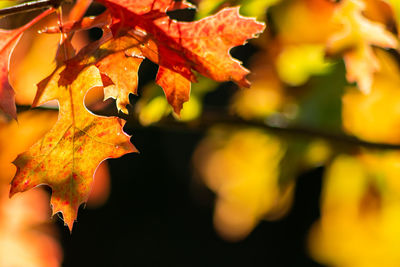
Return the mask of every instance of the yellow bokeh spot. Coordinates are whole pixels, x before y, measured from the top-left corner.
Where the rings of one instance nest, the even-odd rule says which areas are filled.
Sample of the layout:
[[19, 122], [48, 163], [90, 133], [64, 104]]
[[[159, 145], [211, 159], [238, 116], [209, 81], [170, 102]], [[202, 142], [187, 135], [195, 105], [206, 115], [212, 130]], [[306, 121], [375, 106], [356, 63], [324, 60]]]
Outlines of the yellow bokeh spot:
[[284, 91], [276, 74], [270, 66], [266, 66], [260, 62], [256, 62], [260, 65], [254, 69], [254, 75], [252, 81], [251, 79], [252, 84], [250, 89], [241, 89], [237, 91], [232, 100], [231, 104], [231, 108], [233, 112], [246, 119], [251, 119], [258, 118], [256, 119], [264, 118], [280, 110], [285, 100]]
[[285, 152], [285, 145], [277, 138], [257, 129], [246, 129], [238, 130], [221, 127], [213, 130], [210, 134], [198, 147], [194, 157], [195, 166], [201, 175], [208, 187], [216, 193], [218, 197], [215, 210], [214, 219], [215, 228], [222, 237], [229, 240], [238, 240], [247, 236], [260, 220], [266, 217], [273, 219], [279, 218], [287, 211], [291, 201], [292, 190], [281, 190], [278, 180], [280, 171], [279, 164]]
[[166, 112], [170, 112], [171, 111], [167, 109], [169, 104], [168, 103], [164, 96], [158, 96], [153, 99], [145, 105], [141, 107], [139, 114], [139, 120], [142, 125], [146, 126], [158, 121], [163, 117]]
[[330, 68], [331, 64], [325, 60], [324, 55], [325, 55], [324, 46], [320, 45], [309, 45], [294, 45], [288, 46], [282, 51], [278, 57], [276, 64], [277, 70], [281, 80], [290, 85], [294, 86], [298, 86], [304, 83], [313, 75], [326, 73]]
[[371, 92], [366, 95], [355, 88], [348, 88], [342, 99], [343, 105], [342, 114], [344, 129], [348, 132], [356, 136], [365, 140], [376, 142], [400, 143], [400, 91], [397, 89], [400, 82], [399, 68], [394, 58], [386, 52], [377, 49], [377, 55], [379, 59], [381, 68], [379, 72], [375, 74]]
[[347, 267], [400, 266], [400, 200], [399, 195], [400, 191], [398, 175], [400, 168], [400, 152], [382, 152], [380, 153], [364, 153], [356, 157], [340, 155], [334, 160], [327, 171], [323, 187], [321, 209], [321, 218], [312, 228], [309, 241], [311, 255], [316, 260], [329, 266]]
[[328, 160], [332, 153], [331, 148], [328, 143], [322, 140], [316, 140], [311, 143], [308, 147], [305, 156], [305, 161], [307, 165], [313, 167], [322, 165]]
[[189, 121], [197, 118], [201, 115], [202, 109], [202, 104], [198, 98], [196, 96], [192, 95], [189, 100], [189, 101], [184, 103], [183, 105], [183, 109], [181, 110], [180, 117], [174, 114], [175, 117], [183, 121]]

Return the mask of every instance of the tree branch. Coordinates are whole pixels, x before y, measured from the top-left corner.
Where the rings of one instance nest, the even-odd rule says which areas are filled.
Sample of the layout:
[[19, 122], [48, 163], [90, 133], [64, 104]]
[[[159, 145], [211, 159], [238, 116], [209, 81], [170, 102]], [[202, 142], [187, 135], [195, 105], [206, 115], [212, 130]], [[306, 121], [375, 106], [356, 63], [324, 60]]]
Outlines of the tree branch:
[[[290, 125], [286, 122], [277, 123], [276, 120], [267, 120], [263, 121], [259, 120], [245, 120], [235, 116], [229, 115], [223, 111], [219, 112], [215, 111], [206, 111], [198, 120], [191, 122], [180, 122], [171, 117], [166, 118], [159, 122], [151, 125], [150, 127], [166, 130], [179, 131], [200, 132], [204, 132], [210, 128], [217, 125], [223, 125], [244, 126], [261, 128], [277, 134], [292, 138], [316, 138], [323, 139], [331, 143], [342, 145], [372, 149], [385, 150], [400, 150], [400, 144], [395, 144], [372, 142], [361, 140], [355, 137], [344, 134], [346, 133], [339, 132], [335, 133], [299, 125]], [[132, 115], [128, 116], [123, 114], [119, 114], [123, 119], [127, 120], [127, 127], [131, 132], [138, 128], [143, 128]]]
[[[290, 125], [289, 122], [282, 118], [261, 120], [245, 120], [239, 117], [231, 115], [225, 110], [218, 109], [214, 110], [207, 109], [197, 120], [186, 122], [182, 122], [175, 119], [171, 116], [165, 118], [160, 121], [149, 126], [144, 126], [140, 124], [135, 116], [131, 113], [127, 115], [121, 112], [117, 113], [115, 105], [111, 104], [102, 111], [95, 111], [96, 114], [104, 116], [117, 116], [127, 121], [125, 128], [129, 133], [134, 133], [135, 129], [139, 129], [156, 128], [164, 131], [187, 132], [203, 133], [217, 125], [225, 125], [243, 127], [254, 127], [264, 129], [273, 133], [292, 138], [316, 138], [323, 139], [331, 143], [341, 145], [381, 150], [400, 150], [400, 144], [395, 144], [365, 141], [341, 132], [324, 131], [316, 128], [312, 128], [302, 125]], [[31, 106], [17, 105], [18, 112], [29, 110]], [[48, 109], [50, 108], [38, 107], [34, 109]]]
[[35, 10], [44, 8], [48, 7], [52, 7], [56, 8], [65, 0], [36, 0], [38, 1], [27, 2], [17, 5], [1, 9], [0, 10], [0, 16], [4, 16], [9, 15]]

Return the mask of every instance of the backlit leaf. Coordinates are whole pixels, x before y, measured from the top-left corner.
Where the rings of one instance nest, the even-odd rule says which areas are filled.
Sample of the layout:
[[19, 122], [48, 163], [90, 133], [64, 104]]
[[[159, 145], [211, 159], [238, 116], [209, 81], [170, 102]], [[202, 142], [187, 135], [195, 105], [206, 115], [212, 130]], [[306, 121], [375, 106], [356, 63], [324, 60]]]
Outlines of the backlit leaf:
[[136, 150], [130, 142], [128, 137], [122, 130], [123, 123], [120, 119], [113, 117], [102, 117], [94, 115], [87, 110], [83, 103], [85, 94], [91, 87], [102, 86], [101, 75], [96, 67], [92, 66], [81, 72], [71, 84], [59, 85], [60, 75], [64, 68], [57, 70], [46, 84], [39, 84], [39, 93], [33, 105], [40, 105], [48, 101], [57, 99], [60, 105], [59, 118], [54, 127], [39, 141], [26, 152], [20, 155], [13, 163], [19, 168], [12, 182], [10, 195], [27, 190], [41, 184], [48, 184], [52, 189], [51, 203], [53, 207], [53, 213], [62, 212], [64, 220], [71, 230], [80, 204], [87, 201], [90, 192], [93, 179], [93, 174], [100, 162], [107, 158], [115, 158]]
[[247, 70], [241, 66], [239, 61], [235, 60], [229, 55], [229, 51], [232, 47], [244, 44], [246, 40], [254, 37], [263, 31], [265, 25], [257, 22], [252, 18], [246, 18], [239, 15], [238, 8], [230, 8], [224, 9], [214, 15], [195, 22], [179, 22], [172, 20], [166, 15], [165, 11], [185, 8], [189, 5], [184, 2], [177, 2], [166, 0], [151, 1], [151, 5], [146, 5], [147, 2], [111, 0], [101, 0], [109, 9], [113, 18], [112, 28], [114, 33], [120, 32], [124, 29], [134, 29], [130, 32], [133, 38], [141, 39], [139, 49], [142, 54], [160, 66], [156, 81], [163, 89], [169, 102], [173, 107], [175, 112], [179, 114], [183, 104], [188, 100], [190, 92], [190, 83], [196, 81], [193, 69], [200, 73], [217, 81], [227, 81], [231, 80], [242, 86], [247, 87], [251, 84], [246, 80]]
[[0, 109], [4, 111], [7, 114], [16, 119], [15, 94], [8, 81], [8, 68], [9, 58], [10, 54], [14, 47], [19, 37], [25, 30], [29, 28], [44, 17], [53, 12], [53, 9], [49, 9], [38, 16], [33, 20], [27, 24], [15, 30], [5, 31], [4, 30], [0, 31]]

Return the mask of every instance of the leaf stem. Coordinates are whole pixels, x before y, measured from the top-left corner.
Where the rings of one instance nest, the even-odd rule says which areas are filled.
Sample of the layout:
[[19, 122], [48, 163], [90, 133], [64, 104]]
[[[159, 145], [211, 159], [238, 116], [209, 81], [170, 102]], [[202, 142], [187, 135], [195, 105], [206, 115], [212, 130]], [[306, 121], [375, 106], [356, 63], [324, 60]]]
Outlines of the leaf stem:
[[35, 10], [44, 8], [48, 7], [52, 7], [56, 8], [65, 0], [36, 0], [38, 1], [27, 2], [17, 5], [1, 9], [0, 10], [0, 16], [4, 16], [9, 15]]

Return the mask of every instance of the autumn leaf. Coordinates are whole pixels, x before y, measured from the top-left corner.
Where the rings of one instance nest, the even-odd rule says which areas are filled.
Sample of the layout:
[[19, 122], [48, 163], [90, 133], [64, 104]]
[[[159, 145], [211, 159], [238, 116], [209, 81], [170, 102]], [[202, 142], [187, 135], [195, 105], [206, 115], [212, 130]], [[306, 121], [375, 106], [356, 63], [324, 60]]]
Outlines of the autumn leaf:
[[71, 230], [80, 204], [87, 201], [93, 180], [93, 174], [100, 162], [107, 158], [115, 158], [136, 150], [130, 142], [128, 137], [122, 130], [122, 123], [120, 119], [115, 117], [102, 117], [94, 115], [87, 110], [84, 105], [84, 96], [90, 88], [102, 86], [101, 75], [96, 67], [90, 66], [81, 72], [71, 84], [59, 85], [58, 81], [63, 68], [58, 69], [50, 78], [48, 82], [39, 84], [39, 89], [42, 93], [35, 99], [34, 106], [40, 105], [51, 100], [57, 99], [60, 105], [59, 118], [54, 127], [39, 141], [26, 152], [18, 156], [14, 163], [19, 168], [13, 180], [10, 192], [11, 196], [18, 192], [23, 192], [41, 184], [48, 184], [52, 189], [51, 203], [53, 207], [53, 213], [62, 212], [64, 221]]
[[[126, 106], [129, 102], [129, 93], [136, 94], [138, 82], [138, 69], [144, 57], [140, 55], [134, 55], [134, 48], [139, 45], [138, 41], [130, 36], [122, 36], [114, 39], [110, 31], [106, 31], [101, 39], [92, 43], [84, 48], [74, 57], [67, 61], [64, 69], [60, 74], [59, 84], [67, 84], [74, 80], [83, 69], [91, 65], [95, 65], [100, 72], [104, 88], [104, 99], [112, 98], [116, 99], [117, 108], [125, 113], [128, 113]], [[126, 55], [126, 50], [130, 50], [130, 56]]]
[[0, 32], [0, 109], [15, 119], [17, 118], [15, 102], [15, 95], [14, 91], [10, 85], [8, 81], [8, 70], [9, 58], [12, 51], [18, 39], [24, 31], [28, 29], [33, 25], [54, 11], [54, 9], [49, 9], [42, 13], [30, 22], [27, 24], [17, 29], [8, 31], [2, 30]]
[[[248, 72], [240, 63], [229, 55], [229, 51], [232, 47], [244, 44], [247, 39], [252, 38], [263, 31], [265, 24], [256, 22], [254, 18], [245, 18], [239, 15], [238, 8], [225, 9], [213, 16], [194, 22], [178, 22], [167, 17], [166, 11], [192, 7], [187, 2], [161, 1], [100, 1], [108, 7], [112, 17], [111, 23], [108, 12], [101, 14], [98, 18], [67, 22], [63, 27], [64, 31], [74, 31], [94, 27], [102, 27], [104, 32], [103, 38], [80, 51], [77, 56], [66, 62], [67, 66], [65, 74], [66, 79], [73, 79], [81, 69], [91, 64], [95, 64], [100, 70], [104, 81], [105, 99], [111, 97], [117, 99], [117, 108], [127, 114], [126, 104], [129, 104], [129, 93], [137, 93], [137, 71], [143, 59], [147, 58], [160, 65], [156, 81], [163, 89], [168, 101], [172, 106], [175, 113], [179, 114], [184, 102], [189, 100], [191, 83], [196, 81], [194, 70], [217, 81], [234, 81], [243, 87], [249, 87], [250, 83], [245, 79]], [[56, 32], [60, 29], [52, 28], [45, 32]], [[109, 27], [114, 31], [112, 36], [108, 31]]]
[[[180, 112], [183, 102], [188, 100], [191, 83], [196, 80], [193, 69], [218, 81], [232, 80], [243, 86], [250, 86], [245, 76], [249, 72], [228, 54], [233, 46], [242, 44], [249, 38], [253, 37], [264, 29], [264, 25], [251, 18], [243, 18], [238, 13], [238, 8], [225, 9], [214, 16], [195, 22], [176, 22], [167, 16], [166, 11], [192, 7], [189, 3], [168, 1], [124, 1], [118, 2], [102, 1], [110, 10], [96, 17], [70, 21], [62, 24], [62, 27], [52, 27], [42, 30], [47, 33], [62, 32], [63, 39], [56, 57], [58, 68], [48, 77], [38, 84], [38, 89], [33, 106], [37, 106], [52, 100], [58, 100], [60, 107], [59, 118], [52, 130], [26, 152], [20, 155], [13, 163], [19, 168], [13, 180], [10, 195], [27, 190], [41, 184], [48, 184], [53, 190], [52, 200], [53, 213], [62, 212], [65, 222], [71, 230], [80, 204], [86, 202], [91, 188], [94, 172], [100, 162], [107, 158], [115, 158], [136, 150], [122, 130], [122, 121], [117, 118], [108, 118], [96, 116], [87, 111], [84, 105], [84, 98], [88, 90], [94, 87], [103, 87], [105, 98], [114, 97], [117, 101], [117, 107], [124, 112], [129, 101], [129, 94], [137, 91], [137, 72], [141, 62], [145, 57], [160, 65], [156, 80], [163, 88], [169, 103], [173, 106], [176, 113]], [[76, 56], [69, 41], [75, 31], [92, 28], [100, 26], [103, 30], [103, 38], [82, 48]], [[73, 18], [79, 18], [89, 1], [80, 1], [81, 5]]]
[[[178, 22], [169, 18], [165, 12], [168, 11], [190, 7], [185, 1], [176, 2], [168, 0], [149, 1], [134, 1], [100, 0], [111, 12], [113, 20], [111, 27], [115, 35], [122, 32], [129, 32], [133, 38], [141, 42], [134, 48], [136, 57], [146, 57], [160, 66], [157, 76], [156, 81], [163, 89], [168, 101], [178, 115], [182, 106], [189, 98], [191, 82], [197, 81], [193, 71], [194, 70], [217, 81], [227, 81], [231, 80], [244, 87], [249, 87], [250, 83], [245, 79], [248, 72], [240, 63], [229, 55], [229, 51], [232, 47], [244, 44], [247, 39], [253, 38], [264, 30], [264, 24], [257, 22], [252, 18], [246, 18], [239, 15], [238, 8], [226, 8], [214, 15], [195, 22]], [[115, 80], [110, 79], [116, 84]]]
[[347, 71], [346, 75], [348, 82], [357, 82], [358, 86], [362, 92], [366, 93], [370, 92], [374, 73], [379, 70], [379, 64], [372, 49], [372, 45], [384, 48], [396, 48], [398, 44], [397, 40], [394, 35], [385, 29], [384, 25], [370, 20], [362, 15], [365, 5], [362, 1], [356, 0], [346, 0], [341, 3], [336, 12], [336, 18], [342, 26], [342, 30], [333, 35], [328, 42], [328, 52], [335, 53], [340, 51], [344, 51], [344, 59]]

